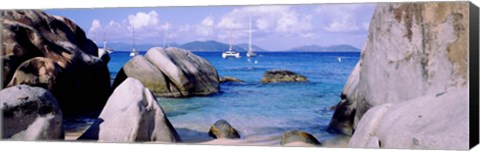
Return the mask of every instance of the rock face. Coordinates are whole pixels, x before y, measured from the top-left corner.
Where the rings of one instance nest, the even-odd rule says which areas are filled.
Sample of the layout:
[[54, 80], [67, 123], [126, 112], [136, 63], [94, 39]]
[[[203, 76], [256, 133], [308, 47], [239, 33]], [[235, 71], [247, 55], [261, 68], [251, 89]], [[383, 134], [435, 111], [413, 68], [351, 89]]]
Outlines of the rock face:
[[[466, 111], [468, 107], [468, 59], [469, 7], [468, 2], [431, 2], [427, 3], [392, 3], [378, 4], [370, 25], [368, 39], [362, 52], [359, 63], [346, 84], [342, 96], [342, 101], [337, 105], [337, 109], [330, 125], [330, 129], [336, 129], [344, 133], [354, 132], [350, 145], [357, 147], [374, 146], [390, 148], [411, 148], [432, 149], [436, 148], [463, 149], [468, 149], [468, 115]], [[438, 107], [452, 115], [438, 114]], [[462, 89], [464, 93], [460, 93], [458, 89]], [[433, 133], [441, 128], [441, 132]], [[450, 132], [444, 132], [446, 128]], [[370, 132], [368, 137], [366, 131]]]
[[294, 130], [290, 130], [292, 131], [288, 131], [283, 134], [281, 140], [281, 145], [285, 145], [289, 146], [290, 145], [294, 146], [301, 145], [298, 143], [304, 143], [316, 146], [321, 144], [314, 136], [306, 132]]
[[14, 10], [10, 11], [1, 11], [1, 25], [2, 46], [1, 57], [3, 65], [2, 71], [5, 75], [1, 77], [4, 84], [8, 87], [23, 84], [34, 86], [39, 86], [48, 89], [56, 98], [62, 109], [63, 113], [70, 114], [89, 113], [93, 111], [99, 111], [103, 106], [110, 93], [110, 87], [109, 72], [105, 62], [100, 59], [98, 55], [98, 48], [91, 40], [87, 39], [83, 30], [69, 19], [56, 16], [51, 16], [40, 11], [32, 10]]
[[97, 120], [79, 139], [86, 140], [97, 140], [101, 142], [124, 142], [147, 141], [174, 142], [181, 142], [180, 138], [175, 130], [167, 118], [162, 108], [158, 104], [156, 98], [149, 89], [144, 87], [144, 86], [140, 81], [133, 78], [127, 78], [123, 83], [118, 86], [108, 100], [108, 101]]
[[0, 107], [3, 113], [2, 120], [2, 139], [25, 140], [63, 140], [64, 136], [62, 114], [59, 106], [54, 96], [45, 89], [37, 87], [32, 87], [25, 85], [18, 85], [13, 87], [7, 88], [0, 91]]
[[225, 77], [221, 77], [219, 80], [220, 83], [223, 83], [232, 82], [236, 83], [245, 82], [237, 78], [229, 76], [223, 76]]
[[115, 87], [128, 77], [135, 78], [139, 80], [154, 93], [158, 96], [169, 97], [183, 97], [208, 95], [219, 92], [219, 80], [217, 71], [208, 61], [186, 50], [175, 48], [151, 48], [145, 55], [145, 57], [138, 56], [130, 60], [121, 70], [114, 81], [113, 87]]
[[[450, 150], [459, 149], [468, 149], [469, 141], [469, 122], [468, 124], [469, 114], [468, 99], [468, 90], [455, 88], [443, 93], [427, 95], [399, 103], [391, 104], [386, 104], [374, 107], [367, 112], [362, 118], [358, 124], [356, 131], [349, 143], [349, 147], [389, 148], [438, 149], [446, 149]], [[380, 144], [377, 146], [372, 144]]]
[[354, 68], [352, 72], [345, 85], [341, 95], [341, 100], [335, 108], [334, 114], [329, 124], [328, 131], [341, 134], [348, 135], [353, 135], [353, 127], [355, 118], [356, 106], [356, 86], [358, 85], [359, 79], [360, 66], [361, 62], [358, 62]]
[[208, 134], [212, 137], [217, 139], [221, 138], [236, 139], [240, 138], [240, 136], [236, 130], [236, 129], [231, 126], [226, 120], [217, 120], [211, 127]]
[[287, 70], [272, 70], [270, 71], [266, 71], [261, 81], [263, 83], [268, 83], [285, 82], [304, 82], [308, 80], [307, 77], [304, 76]]

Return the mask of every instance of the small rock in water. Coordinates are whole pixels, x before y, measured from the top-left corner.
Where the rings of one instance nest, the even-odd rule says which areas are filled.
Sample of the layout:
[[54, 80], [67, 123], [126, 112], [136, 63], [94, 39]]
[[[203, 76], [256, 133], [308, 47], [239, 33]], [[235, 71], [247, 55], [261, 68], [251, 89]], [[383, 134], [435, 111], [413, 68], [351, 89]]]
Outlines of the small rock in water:
[[336, 105], [332, 106], [328, 109], [334, 111], [335, 111], [337, 107]]
[[223, 76], [225, 77], [221, 77], [219, 80], [220, 83], [231, 82], [245, 82], [237, 78], [229, 76]]
[[292, 131], [288, 131], [283, 134], [281, 140], [281, 145], [287, 145], [293, 143], [298, 143], [298, 142], [315, 145], [322, 145], [314, 136], [306, 132], [295, 130], [290, 130]]
[[236, 129], [231, 126], [227, 121], [222, 119], [215, 122], [211, 127], [208, 134], [212, 137], [216, 139], [221, 138], [237, 139], [241, 137], [240, 136], [236, 130]]
[[265, 73], [261, 81], [262, 83], [266, 83], [285, 82], [304, 82], [308, 80], [308, 78], [304, 76], [291, 71], [285, 70], [270, 70]]

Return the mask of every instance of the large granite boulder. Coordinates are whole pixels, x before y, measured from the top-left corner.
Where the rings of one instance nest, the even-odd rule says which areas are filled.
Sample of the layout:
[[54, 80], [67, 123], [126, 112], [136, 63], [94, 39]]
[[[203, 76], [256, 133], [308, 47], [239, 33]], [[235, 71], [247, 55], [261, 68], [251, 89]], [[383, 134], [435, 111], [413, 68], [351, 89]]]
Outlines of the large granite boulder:
[[2, 113], [2, 139], [25, 140], [64, 140], [62, 113], [58, 104], [54, 96], [48, 90], [38, 87], [31, 87], [27, 85], [19, 85], [7, 88], [0, 91], [0, 106]]
[[[468, 149], [468, 143], [456, 143], [457, 140], [468, 142], [468, 136], [462, 132], [468, 132], [468, 113], [459, 110], [468, 108], [468, 97], [462, 97], [463, 95], [468, 96], [468, 59], [469, 7], [468, 2], [430, 2], [426, 3], [392, 3], [378, 4], [370, 24], [368, 38], [361, 56], [358, 74], [352, 74], [350, 79], [359, 79], [354, 82], [347, 82], [346, 86], [351, 90], [342, 92], [342, 100], [337, 107], [336, 114], [344, 114], [340, 116], [334, 116], [332, 120], [342, 121], [342, 119], [349, 119], [339, 123], [346, 123], [351, 126], [344, 127], [343, 133], [349, 133], [354, 131], [352, 141], [356, 141], [357, 135], [365, 136], [362, 131], [372, 129], [378, 132], [386, 129], [397, 130], [393, 132], [371, 133], [371, 140], [378, 140], [380, 145], [376, 145], [374, 141], [352, 143], [352, 146], [365, 146], [355, 144], [364, 144], [368, 143], [372, 146], [402, 148], [417, 148], [428, 149], [444, 147], [459, 149]], [[394, 122], [396, 115], [386, 115], [390, 112], [397, 114], [403, 114], [408, 118], [416, 117], [412, 113], [422, 112], [422, 118], [417, 120], [409, 119], [404, 122]], [[374, 111], [370, 114], [384, 114], [391, 118], [383, 118], [379, 115], [370, 115], [375, 118], [364, 118], [364, 114], [368, 111], [386, 104], [390, 104], [389, 109]], [[453, 136], [456, 140], [448, 142], [451, 138], [451, 133], [447, 132], [435, 134], [432, 132], [441, 129], [440, 127], [459, 133]], [[460, 118], [453, 119], [438, 113], [436, 108], [442, 106], [443, 112], [450, 112]], [[432, 97], [443, 93], [457, 95], [457, 98], [446, 97], [439, 101]], [[331, 124], [331, 128], [342, 129], [341, 124]], [[389, 128], [373, 126], [372, 120], [380, 126], [388, 124]], [[454, 89], [463, 89], [467, 93], [458, 94]], [[399, 137], [398, 143], [393, 143], [389, 138]], [[449, 126], [452, 120], [456, 122], [456, 126]], [[433, 123], [424, 123], [429, 120]], [[366, 138], [359, 141], [368, 141]], [[410, 110], [405, 106], [411, 106]], [[389, 142], [387, 146], [384, 142]]]
[[90, 40], [86, 38], [84, 31], [78, 26], [67, 18], [49, 15], [41, 11], [35, 10], [7, 10], [0, 13], [1, 23], [2, 48], [1, 57], [3, 65], [2, 70], [3, 74], [2, 81], [8, 87], [23, 84], [42, 87], [48, 89], [55, 96], [61, 107], [64, 114], [71, 115], [90, 113], [101, 110], [107, 99], [110, 93], [110, 81], [109, 72], [106, 63], [99, 58], [97, 46]]
[[115, 87], [128, 77], [130, 77], [138, 79], [156, 95], [166, 97], [184, 97], [208, 95], [219, 92], [219, 81], [218, 74], [215, 68], [206, 60], [186, 50], [175, 48], [162, 48], [156, 47], [150, 49], [145, 55], [145, 57], [138, 56], [133, 58], [122, 67], [114, 81], [113, 87]]
[[362, 118], [358, 124], [356, 131], [349, 143], [349, 147], [374, 148], [400, 148], [423, 149], [441, 149], [443, 150], [468, 149], [469, 143], [469, 102], [464, 100], [469, 100], [468, 89], [464, 88], [457, 89], [449, 89], [447, 92], [427, 95], [403, 102], [391, 104], [392, 103], [376, 106], [368, 111]]
[[284, 133], [281, 138], [281, 145], [290, 146], [318, 146], [322, 145], [314, 136], [306, 132], [296, 130], [292, 130]]
[[285, 82], [304, 82], [308, 80], [308, 78], [304, 76], [291, 71], [285, 70], [269, 70], [271, 71], [266, 71], [261, 81], [263, 83], [268, 83]]
[[181, 142], [180, 138], [170, 122], [167, 118], [163, 110], [157, 102], [156, 98], [149, 89], [145, 87], [140, 81], [133, 78], [128, 78], [116, 88], [108, 100], [105, 106], [97, 120], [94, 123], [79, 139], [82, 140], [97, 140], [101, 142], [125, 142], [148, 141], [171, 142]]
[[232, 139], [236, 139], [240, 138], [240, 136], [235, 128], [232, 127], [227, 121], [222, 119], [215, 122], [211, 127], [208, 133], [209, 135], [210, 136], [216, 139], [225, 138]]

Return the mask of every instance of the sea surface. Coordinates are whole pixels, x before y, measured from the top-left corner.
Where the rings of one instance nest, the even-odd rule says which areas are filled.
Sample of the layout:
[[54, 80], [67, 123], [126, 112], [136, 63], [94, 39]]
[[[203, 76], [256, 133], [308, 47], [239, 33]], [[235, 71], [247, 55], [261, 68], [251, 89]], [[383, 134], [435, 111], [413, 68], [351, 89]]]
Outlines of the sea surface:
[[[237, 130], [246, 142], [276, 145], [279, 144], [281, 135], [288, 130], [302, 130], [312, 134], [321, 141], [332, 139], [336, 135], [325, 132], [334, 111], [328, 108], [337, 104], [344, 84], [360, 56], [360, 52], [341, 52], [337, 53], [329, 52], [257, 52], [257, 57], [249, 59], [242, 53], [243, 57], [238, 59], [223, 59], [220, 52], [195, 52], [193, 53], [208, 60], [217, 70], [220, 76], [231, 76], [241, 79], [245, 83], [221, 83], [220, 88], [220, 93], [209, 96], [185, 98], [158, 98], [158, 102], [166, 112], [167, 116], [184, 142], [199, 142], [211, 140], [207, 133], [210, 127], [216, 120], [225, 119]], [[283, 69], [292, 71], [306, 76], [310, 81], [303, 83], [279, 83], [263, 84], [259, 82], [266, 70]], [[120, 69], [130, 58], [128, 52], [114, 52], [108, 65], [112, 80]], [[337, 59], [341, 57], [341, 63]]]

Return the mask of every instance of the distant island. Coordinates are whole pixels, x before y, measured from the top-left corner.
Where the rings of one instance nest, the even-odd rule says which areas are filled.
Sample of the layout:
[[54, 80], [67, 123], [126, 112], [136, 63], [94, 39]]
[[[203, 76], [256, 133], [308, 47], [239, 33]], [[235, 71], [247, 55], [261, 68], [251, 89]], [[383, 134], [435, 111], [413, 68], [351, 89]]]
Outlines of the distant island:
[[[252, 45], [253, 50], [259, 52], [267, 52], [272, 51], [287, 52], [359, 52], [360, 49], [348, 44], [339, 44], [341, 45], [322, 46], [314, 45], [310, 45], [300, 46], [282, 50], [267, 50], [261, 47], [256, 45]], [[216, 41], [212, 40], [208, 40], [206, 41], [196, 41], [184, 43], [185, 44], [172, 43], [166, 44], [170, 47], [176, 47], [193, 51], [194, 52], [222, 52], [229, 49], [229, 44]], [[109, 47], [117, 51], [129, 51], [132, 49], [132, 45], [128, 43], [108, 43]], [[140, 51], [146, 51], [153, 47], [158, 47], [163, 45], [159, 44], [137, 44], [136, 49]], [[240, 52], [246, 52], [248, 48], [248, 43], [242, 43], [240, 44], [233, 45], [233, 49]]]

